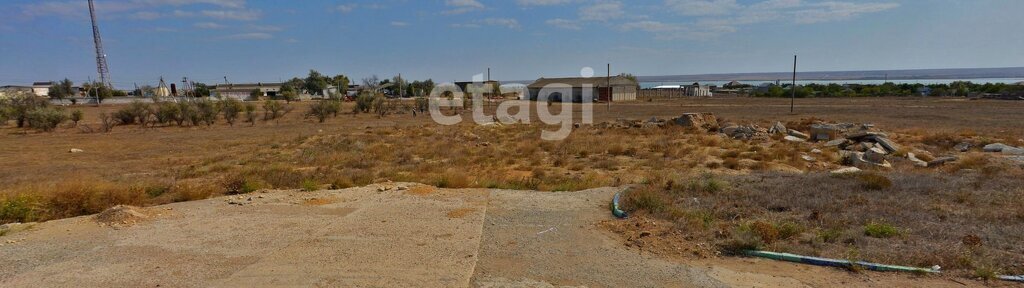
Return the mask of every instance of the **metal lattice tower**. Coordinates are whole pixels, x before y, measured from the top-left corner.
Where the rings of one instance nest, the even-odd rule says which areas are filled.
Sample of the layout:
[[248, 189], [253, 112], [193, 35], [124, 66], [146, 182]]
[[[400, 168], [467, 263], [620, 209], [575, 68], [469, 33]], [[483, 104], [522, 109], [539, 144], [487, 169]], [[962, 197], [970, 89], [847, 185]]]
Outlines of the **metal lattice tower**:
[[112, 88], [106, 57], [104, 52], [101, 38], [96, 16], [93, 0], [88, 0], [88, 4], [92, 23], [92, 28], [96, 54], [97, 69], [100, 78], [100, 82], [108, 87]]

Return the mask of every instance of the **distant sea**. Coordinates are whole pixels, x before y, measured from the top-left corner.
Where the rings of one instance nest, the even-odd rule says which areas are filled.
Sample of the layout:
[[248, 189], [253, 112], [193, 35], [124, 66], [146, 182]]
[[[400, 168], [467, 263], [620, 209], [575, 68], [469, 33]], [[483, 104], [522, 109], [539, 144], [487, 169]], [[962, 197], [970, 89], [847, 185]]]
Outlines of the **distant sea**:
[[[947, 84], [957, 81], [968, 81], [981, 84], [988, 83], [1000, 83], [1009, 84], [1024, 81], [1024, 78], [979, 78], [975, 79], [917, 79], [887, 80], [897, 84], [922, 84], [926, 85], [935, 84]], [[876, 85], [882, 84], [886, 82], [885, 80], [797, 80], [797, 85], [804, 85], [813, 83], [826, 85], [829, 84], [853, 84]], [[732, 81], [691, 81], [669, 82], [652, 82], [648, 81], [640, 83], [641, 88], [651, 88], [664, 85], [690, 85], [696, 82], [705, 85], [715, 85], [720, 87]], [[774, 83], [774, 81], [768, 81], [758, 80], [756, 81], [737, 81], [741, 83], [756, 86], [764, 83]], [[782, 84], [790, 84], [792, 80], [780, 79]]]

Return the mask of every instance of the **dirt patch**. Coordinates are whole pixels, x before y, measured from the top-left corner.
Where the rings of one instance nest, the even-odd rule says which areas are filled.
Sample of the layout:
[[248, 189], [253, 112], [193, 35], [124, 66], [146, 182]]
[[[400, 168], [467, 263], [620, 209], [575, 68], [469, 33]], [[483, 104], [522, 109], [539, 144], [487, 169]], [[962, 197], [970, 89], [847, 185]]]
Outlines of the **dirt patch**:
[[461, 208], [450, 211], [446, 215], [450, 218], [462, 218], [477, 210], [474, 208]]
[[423, 196], [431, 194], [435, 192], [438, 189], [432, 186], [421, 185], [417, 185], [412, 187], [407, 190], [407, 194], [414, 195]]
[[140, 222], [150, 219], [150, 217], [144, 212], [142, 208], [125, 205], [117, 205], [119, 206], [112, 207], [96, 215], [95, 220], [102, 225], [117, 227], [127, 227], [132, 226]]
[[333, 197], [326, 197], [324, 198], [315, 198], [305, 199], [302, 203], [302, 205], [311, 206], [321, 206], [336, 203], [340, 201], [340, 199]]

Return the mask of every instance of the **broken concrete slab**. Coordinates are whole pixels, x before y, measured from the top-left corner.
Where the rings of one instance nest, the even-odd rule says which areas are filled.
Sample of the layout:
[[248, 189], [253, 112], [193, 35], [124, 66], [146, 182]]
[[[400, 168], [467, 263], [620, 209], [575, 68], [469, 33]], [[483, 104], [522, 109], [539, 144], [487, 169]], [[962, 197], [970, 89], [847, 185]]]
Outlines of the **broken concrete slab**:
[[911, 153], [907, 153], [907, 159], [912, 162], [915, 166], [924, 168], [929, 166], [928, 162], [918, 159], [914, 153], [910, 152]]
[[1024, 148], [1012, 147], [1008, 147], [1003, 149], [1002, 149], [1001, 153], [1007, 155], [1024, 155]]
[[889, 169], [893, 167], [888, 161], [883, 159], [877, 162], [871, 161], [865, 158], [866, 153], [858, 152], [853, 152], [849, 160], [854, 166], [863, 169]]
[[861, 172], [862, 170], [856, 167], [846, 167], [838, 169], [831, 171], [830, 170], [830, 175], [840, 175], [856, 173]]
[[805, 139], [789, 135], [788, 135], [783, 138], [785, 141], [794, 142], [806, 142], [806, 140]]
[[958, 160], [958, 157], [954, 156], [946, 156], [944, 157], [939, 157], [927, 163], [929, 167], [940, 166], [945, 164], [949, 162], [952, 162]]
[[805, 140], [810, 139], [810, 136], [809, 135], [793, 129], [789, 129], [787, 132], [788, 135], [791, 136], [800, 138]]
[[858, 141], [861, 139], [873, 136], [889, 137], [886, 133], [874, 131], [854, 131], [856, 132], [851, 132], [846, 134], [845, 137], [846, 138], [851, 140]]
[[967, 152], [972, 146], [972, 144], [968, 142], [962, 142], [953, 147], [955, 150], [961, 152]]
[[876, 147], [867, 150], [864, 154], [864, 159], [871, 162], [876, 164], [884, 162], [885, 158], [888, 153], [882, 149]]
[[1010, 146], [1002, 143], [993, 143], [991, 144], [986, 145], [983, 147], [983, 151], [988, 152], [1001, 152], [1006, 148], [1011, 148], [1014, 146]]
[[849, 143], [849, 140], [848, 140], [844, 138], [839, 138], [841, 139], [837, 139], [829, 141], [825, 143], [825, 147], [839, 147]]
[[718, 128], [719, 126], [717, 118], [713, 113], [684, 113], [679, 117], [672, 120], [677, 125], [703, 130], [713, 130]]
[[831, 124], [818, 123], [810, 125], [810, 135], [812, 140], [819, 141], [828, 141], [839, 138], [843, 132], [847, 129], [847, 126], [852, 126], [852, 124], [845, 125], [837, 124]]
[[774, 125], [770, 128], [769, 133], [774, 134], [786, 134], [788, 133], [788, 129], [786, 128], [782, 122], [777, 121]]
[[870, 139], [881, 145], [883, 147], [890, 153], [893, 153], [901, 149], [901, 147], [895, 143], [895, 142], [884, 136], [880, 136], [876, 135], [877, 136], [870, 136]]

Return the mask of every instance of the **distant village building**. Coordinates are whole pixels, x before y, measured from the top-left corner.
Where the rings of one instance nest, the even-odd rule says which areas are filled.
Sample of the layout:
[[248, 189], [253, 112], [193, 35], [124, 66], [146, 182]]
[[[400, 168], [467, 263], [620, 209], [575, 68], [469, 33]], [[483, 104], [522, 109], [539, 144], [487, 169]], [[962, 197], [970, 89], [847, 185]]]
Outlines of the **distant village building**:
[[541, 78], [527, 86], [530, 100], [545, 101], [549, 100], [559, 102], [583, 102], [584, 89], [588, 89], [589, 96], [601, 101], [636, 101], [639, 88], [637, 83], [628, 77], [620, 76], [615, 76], [610, 78], [599, 77], [583, 78], [579, 77], [571, 78]]
[[679, 94], [675, 94], [681, 96], [704, 97], [713, 97], [712, 88], [714, 86], [702, 85], [698, 83], [694, 83], [691, 85], [664, 85], [658, 86], [651, 88], [654, 90], [681, 90]]
[[234, 98], [240, 100], [259, 100], [257, 99], [251, 99], [251, 95], [253, 91], [258, 90], [260, 91], [260, 97], [276, 97], [280, 92], [283, 85], [282, 83], [256, 83], [254, 84], [249, 83], [245, 84], [221, 84], [216, 86], [214, 90], [215, 94], [225, 98]]
[[54, 85], [54, 82], [50, 81], [46, 81], [48, 82], [34, 82], [32, 85], [32, 92], [37, 96], [43, 97], [47, 97], [49, 93], [50, 87]]
[[33, 87], [29, 86], [8, 85], [0, 87], [0, 99], [4, 99], [12, 97], [21, 94], [34, 94]]
[[723, 85], [723, 88], [729, 89], [733, 89], [740, 88], [747, 86], [738, 81], [731, 81]]

